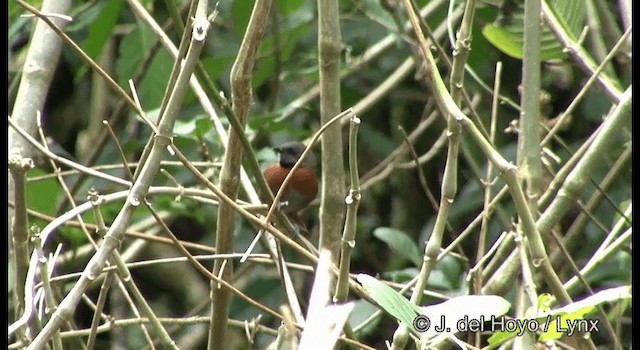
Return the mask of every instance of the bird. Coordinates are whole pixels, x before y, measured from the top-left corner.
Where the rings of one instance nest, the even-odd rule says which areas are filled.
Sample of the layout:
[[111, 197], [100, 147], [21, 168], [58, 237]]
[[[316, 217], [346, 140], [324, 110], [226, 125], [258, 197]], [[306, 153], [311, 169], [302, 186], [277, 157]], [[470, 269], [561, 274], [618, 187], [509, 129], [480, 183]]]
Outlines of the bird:
[[[316, 158], [312, 151], [307, 154], [288, 182], [280, 201], [280, 210], [286, 214], [297, 214], [308, 206], [316, 197], [319, 188], [316, 172]], [[279, 162], [272, 165], [265, 169], [263, 174], [270, 189], [275, 196], [282, 185], [285, 179], [306, 148], [304, 144], [300, 142], [287, 142], [273, 149], [279, 153]]]

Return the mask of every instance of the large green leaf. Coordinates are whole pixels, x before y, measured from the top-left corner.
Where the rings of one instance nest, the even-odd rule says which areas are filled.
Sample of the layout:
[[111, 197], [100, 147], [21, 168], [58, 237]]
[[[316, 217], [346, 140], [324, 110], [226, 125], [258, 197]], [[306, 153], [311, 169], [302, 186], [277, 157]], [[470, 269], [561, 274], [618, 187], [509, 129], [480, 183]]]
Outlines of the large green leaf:
[[[482, 33], [487, 40], [504, 53], [512, 57], [520, 59], [524, 57], [523, 51], [524, 41], [524, 2], [521, 2], [513, 12], [504, 17], [500, 17], [494, 24], [490, 24], [484, 27]], [[553, 11], [563, 24], [568, 33], [572, 34], [576, 39], [580, 33], [584, 21], [585, 11], [584, 4], [578, 0], [565, 0], [557, 1], [549, 0], [548, 2]], [[541, 44], [541, 60], [544, 61], [567, 58], [563, 48], [547, 25], [543, 25], [542, 29]]]
[[231, 7], [231, 14], [233, 21], [233, 30], [238, 38], [243, 38], [245, 32], [254, 6], [254, 1], [233, 1]]
[[180, 120], [176, 120], [173, 131], [173, 134], [179, 136], [189, 138], [196, 140], [202, 137], [211, 130], [213, 126], [211, 121], [207, 115], [199, 115], [188, 119], [187, 121]]
[[365, 0], [360, 2], [360, 4], [363, 8], [370, 18], [383, 24], [388, 28], [394, 28], [395, 22], [389, 11], [383, 7], [381, 1], [373, 0]]
[[214, 80], [222, 78], [222, 74], [228, 71], [233, 63], [235, 56], [230, 54], [228, 55], [224, 55], [213, 57], [208, 56], [206, 57], [202, 57], [201, 60], [203, 66], [206, 71], [211, 79]]
[[[354, 308], [351, 313], [349, 317], [349, 321], [352, 328], [358, 327], [370, 318], [378, 309], [377, 307], [371, 304], [366, 301], [361, 299], [356, 301]], [[380, 322], [380, 318], [378, 317], [367, 323], [367, 325], [363, 327], [358, 331], [356, 333], [361, 336], [365, 336], [373, 333]]]
[[275, 4], [282, 15], [287, 16], [292, 14], [300, 8], [306, 2], [303, 0], [279, 0], [281, 1], [276, 1], [276, 4]]
[[384, 242], [396, 253], [408, 259], [417, 267], [421, 266], [422, 262], [422, 258], [419, 252], [419, 250], [415, 242], [405, 233], [396, 229], [388, 227], [380, 227], [373, 230], [373, 235]]
[[99, 56], [105, 43], [113, 33], [113, 29], [119, 16], [125, 1], [117, 0], [113, 1], [100, 2], [95, 6], [100, 6], [101, 8], [97, 17], [89, 25], [89, 35], [83, 44], [83, 48], [86, 54], [95, 59]]
[[[57, 200], [61, 192], [57, 179], [53, 176], [48, 178], [36, 181], [28, 181], [26, 187], [26, 194], [27, 208], [46, 215], [55, 216]], [[29, 171], [28, 178], [35, 178], [46, 174], [48, 173], [36, 168]]]
[[[155, 41], [155, 36], [146, 26], [140, 25], [133, 31], [125, 36], [121, 43], [119, 50], [120, 54], [116, 64], [116, 71], [119, 79], [119, 83], [126, 91], [130, 91], [129, 87], [128, 80], [134, 78], [140, 70], [145, 56], [149, 51]], [[142, 105], [145, 110], [149, 110], [160, 106], [172, 67], [173, 67], [173, 61], [169, 54], [163, 49], [159, 49], [152, 61], [142, 81], [136, 88]]]
[[383, 309], [410, 329], [413, 329], [412, 326], [415, 319], [421, 312], [419, 307], [413, 304], [407, 299], [389, 286], [371, 276], [364, 274], [358, 274], [357, 279], [364, 289]]

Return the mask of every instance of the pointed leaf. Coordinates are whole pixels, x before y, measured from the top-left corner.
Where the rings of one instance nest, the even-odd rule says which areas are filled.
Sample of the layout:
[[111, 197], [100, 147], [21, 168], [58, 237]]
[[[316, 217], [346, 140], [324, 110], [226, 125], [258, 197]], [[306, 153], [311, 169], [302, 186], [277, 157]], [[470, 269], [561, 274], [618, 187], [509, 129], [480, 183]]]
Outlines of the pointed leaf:
[[422, 258], [419, 252], [419, 250], [415, 242], [405, 233], [399, 230], [387, 227], [379, 227], [374, 230], [373, 235], [387, 244], [395, 252], [413, 262], [415, 266], [419, 267], [422, 263]]
[[408, 328], [412, 329], [413, 320], [420, 314], [420, 309], [399, 293], [390, 287], [371, 276], [364, 274], [358, 274], [357, 278], [358, 282], [362, 285], [366, 292], [387, 312], [395, 318], [405, 324]]
[[[488, 25], [483, 28], [482, 32], [486, 39], [505, 54], [515, 58], [523, 59], [524, 33], [524, 2], [521, 2], [513, 12], [501, 17], [493, 24]], [[585, 15], [585, 9], [582, 1], [576, 0], [564, 0], [560, 1], [548, 1], [552, 10], [563, 24], [568, 33], [572, 34], [576, 38], [580, 35]], [[567, 58], [563, 48], [547, 25], [543, 25], [541, 36], [541, 60], [544, 61]]]

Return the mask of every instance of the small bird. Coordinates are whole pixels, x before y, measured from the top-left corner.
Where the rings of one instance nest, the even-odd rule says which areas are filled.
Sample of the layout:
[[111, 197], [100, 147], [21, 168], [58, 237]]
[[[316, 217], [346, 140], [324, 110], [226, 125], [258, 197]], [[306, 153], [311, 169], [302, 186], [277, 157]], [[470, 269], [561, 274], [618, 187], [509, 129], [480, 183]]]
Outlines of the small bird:
[[[309, 152], [295, 172], [288, 183], [284, 193], [281, 197], [281, 205], [280, 209], [286, 214], [296, 214], [308, 206], [310, 202], [314, 200], [317, 194], [318, 188], [318, 182], [316, 174], [316, 158], [313, 152]], [[275, 196], [290, 171], [305, 150], [306, 146], [299, 142], [289, 142], [273, 149], [280, 154], [279, 156], [279, 162], [265, 169], [263, 173], [268, 184], [271, 190]]]

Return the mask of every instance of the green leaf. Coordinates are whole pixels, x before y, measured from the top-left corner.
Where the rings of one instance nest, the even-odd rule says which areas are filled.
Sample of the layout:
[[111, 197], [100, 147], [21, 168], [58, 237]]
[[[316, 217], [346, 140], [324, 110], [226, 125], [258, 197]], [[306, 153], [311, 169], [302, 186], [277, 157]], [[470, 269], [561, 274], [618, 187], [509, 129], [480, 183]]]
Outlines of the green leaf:
[[151, 65], [140, 84], [138, 92], [143, 106], [145, 110], [157, 107], [161, 105], [162, 100], [169, 78], [169, 76], [173, 66], [173, 61], [168, 52], [164, 50], [159, 50], [153, 59]]
[[516, 336], [515, 333], [511, 333], [507, 332], [499, 331], [490, 336], [488, 340], [489, 345], [485, 349], [487, 350], [494, 349], [513, 338]]
[[[537, 309], [541, 311], [525, 320], [521, 321], [532, 322], [536, 322], [540, 327], [541, 334], [538, 340], [543, 341], [562, 338], [571, 328], [569, 327], [580, 323], [590, 325], [589, 321], [583, 317], [595, 311], [597, 305], [607, 302], [611, 302], [628, 299], [631, 299], [631, 286], [623, 286], [604, 290], [582, 300], [569, 304], [557, 309], [548, 310], [547, 305], [549, 301], [549, 296], [541, 296], [538, 301], [539, 304]], [[516, 336], [518, 332], [511, 332], [501, 331], [493, 334], [488, 340], [490, 345], [489, 349], [495, 348], [510, 339]]]
[[283, 32], [306, 23], [308, 29], [310, 22], [315, 21], [316, 17], [317, 5], [313, 2], [301, 0], [280, 0], [276, 2], [281, 14], [279, 17], [280, 27]]
[[[393, 270], [382, 273], [385, 278], [397, 283], [403, 283], [407, 282], [411, 280], [417, 276], [419, 272], [419, 268], [415, 267], [409, 267], [398, 270]], [[429, 283], [430, 287], [432, 285]]]
[[285, 130], [292, 127], [286, 122], [282, 121], [278, 121], [278, 114], [264, 114], [266, 115], [261, 115], [250, 118], [248, 122], [248, 129], [255, 130], [261, 130], [273, 133]]
[[116, 72], [119, 79], [119, 85], [128, 87], [127, 81], [133, 78], [138, 70], [145, 53], [149, 47], [145, 47], [144, 42], [145, 30], [143, 26], [137, 26], [135, 29], [123, 37], [119, 47], [119, 57], [116, 63]]
[[544, 293], [539, 295], [537, 303], [538, 306], [537, 309], [542, 312], [547, 312], [551, 310], [551, 305], [553, 301], [553, 296], [547, 293]]
[[572, 329], [572, 326], [580, 323], [581, 322], [588, 322], [582, 317], [586, 314], [590, 313], [594, 308], [585, 308], [574, 313], [562, 315], [558, 315], [554, 317], [549, 316], [548, 321], [548, 327], [546, 332], [543, 332], [539, 338], [540, 341], [543, 342], [550, 340], [556, 340], [562, 338], [562, 336], [566, 334], [568, 330]]
[[[16, 17], [23, 11], [27, 11], [22, 8], [22, 7], [18, 6], [16, 2], [12, 1], [8, 1], [8, 13], [9, 23], [11, 23], [17, 19]], [[38, 1], [38, 5], [37, 3], [36, 8], [41, 8], [41, 1]], [[27, 3], [31, 3], [30, 1]]]
[[196, 133], [199, 137], [203, 137], [204, 136], [208, 133], [213, 130], [213, 123], [209, 117], [205, 115], [202, 115], [195, 118], [196, 129]]
[[[140, 25], [133, 31], [125, 36], [121, 42], [119, 50], [120, 54], [116, 64], [116, 71], [119, 78], [119, 84], [125, 91], [129, 91], [129, 87], [128, 80], [134, 78], [140, 70], [145, 56], [147, 54], [154, 42], [154, 34], [146, 26]], [[136, 88], [139, 97], [144, 110], [148, 110], [156, 108], [160, 106], [172, 67], [173, 67], [173, 61], [166, 50], [158, 50], [141, 82]]]
[[105, 43], [113, 33], [113, 29], [120, 15], [120, 13], [125, 2], [120, 0], [113, 1], [100, 2], [95, 5], [100, 7], [98, 15], [88, 26], [89, 34], [83, 44], [83, 48], [86, 54], [95, 59], [99, 56]]
[[196, 129], [196, 124], [194, 119], [187, 120], [189, 121], [176, 120], [175, 123], [173, 131], [174, 135], [185, 137], [192, 137]]
[[249, 119], [246, 133], [254, 133], [259, 130], [268, 132], [269, 133], [273, 133], [282, 132], [287, 134], [292, 139], [303, 139], [311, 136], [311, 130], [307, 128], [294, 126], [290, 122], [286, 121], [278, 120], [280, 113], [276, 112], [252, 117]]
[[387, 28], [392, 28], [395, 26], [395, 22], [389, 11], [382, 7], [381, 1], [375, 0], [363, 0], [361, 4], [369, 16], [376, 18], [376, 20], [384, 24]]
[[213, 126], [211, 120], [205, 115], [197, 115], [199, 116], [192, 117], [185, 121], [181, 120], [176, 120], [173, 131], [174, 135], [183, 137], [195, 140], [198, 140], [212, 130]]
[[233, 21], [233, 30], [235, 34], [238, 38], [243, 38], [245, 31], [247, 27], [250, 16], [253, 9], [254, 1], [233, 1], [231, 8], [231, 13]]
[[87, 236], [80, 229], [69, 227], [58, 227], [58, 234], [62, 237], [64, 237], [66, 242], [70, 247], [74, 248], [78, 248], [84, 244], [88, 242]]
[[397, 229], [386, 227], [380, 227], [373, 230], [373, 235], [387, 244], [396, 253], [403, 256], [412, 262], [416, 266], [421, 266], [422, 262], [422, 257], [416, 244], [407, 234]]
[[364, 274], [358, 274], [357, 277], [358, 282], [362, 285], [365, 290], [371, 297], [374, 300], [388, 313], [395, 318], [405, 324], [409, 329], [413, 329], [412, 325], [414, 320], [420, 313], [420, 309], [399, 293], [387, 285], [379, 281], [374, 277]]
[[[490, 24], [484, 27], [482, 31], [485, 38], [493, 45], [504, 53], [512, 57], [519, 59], [523, 59], [524, 33], [524, 3], [522, 1], [514, 11], [506, 16], [500, 17], [494, 24]], [[564, 26], [569, 34], [577, 38], [584, 22], [585, 12], [584, 4], [578, 0], [564, 0], [560, 1], [549, 1], [550, 6]], [[541, 60], [544, 61], [560, 59], [565, 59], [566, 55], [563, 51], [562, 47], [548, 26], [543, 26], [541, 36]]]
[[523, 57], [522, 51], [523, 39], [521, 34], [511, 33], [506, 30], [494, 25], [488, 25], [483, 28], [482, 33], [488, 41], [492, 43], [493, 45], [504, 53], [515, 58], [522, 59]]
[[292, 14], [298, 10], [305, 2], [304, 0], [281, 0], [276, 2], [275, 6], [276, 5], [278, 9], [283, 16], [288, 16]]
[[631, 286], [623, 286], [604, 290], [603, 290], [581, 300], [566, 305], [560, 308], [543, 313], [535, 317], [545, 317], [548, 315], [553, 315], [563, 313], [572, 313], [577, 312], [586, 307], [593, 307], [606, 302], [613, 302], [632, 298], [631, 290]]
[[[46, 179], [35, 181], [28, 181], [26, 188], [26, 196], [27, 208], [51, 216], [56, 216], [56, 206], [58, 197], [61, 192], [60, 191], [59, 186], [55, 177], [50, 177]], [[28, 178], [31, 178], [48, 174], [48, 173], [36, 168], [29, 171]]]
[[224, 55], [226, 56], [207, 57], [201, 60], [202, 63], [205, 70], [208, 74], [212, 81], [221, 78], [222, 74], [229, 70], [233, 62], [235, 57], [231, 55]]
[[[377, 307], [362, 299], [355, 301], [355, 305], [349, 317], [349, 321], [352, 328], [356, 328], [371, 317], [378, 309]], [[372, 321], [362, 328], [357, 334], [361, 336], [365, 336], [369, 334], [373, 334], [375, 331], [377, 326], [380, 322], [380, 318], [378, 317]]]
[[94, 2], [94, 4], [86, 8], [81, 11], [77, 15], [73, 16], [73, 21], [69, 22], [65, 28], [66, 33], [78, 33], [81, 35], [86, 35], [86, 31], [89, 26], [99, 17], [101, 12], [107, 3], [107, 1], [101, 1], [99, 2]]
[[[429, 279], [429, 285], [431, 285], [432, 279], [431, 277], [435, 275], [435, 272], [440, 272], [443, 274], [440, 284], [448, 286], [444, 288], [452, 293], [454, 289], [462, 289], [466, 290], [466, 284], [463, 277], [464, 273], [463, 268], [461, 265], [460, 259], [454, 257], [450, 255], [448, 255], [439, 260], [437, 270], [433, 271]], [[464, 293], [457, 295], [465, 295], [469, 293], [465, 291]]]

